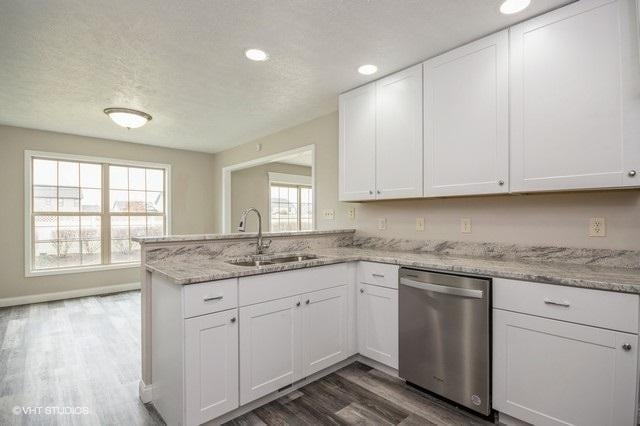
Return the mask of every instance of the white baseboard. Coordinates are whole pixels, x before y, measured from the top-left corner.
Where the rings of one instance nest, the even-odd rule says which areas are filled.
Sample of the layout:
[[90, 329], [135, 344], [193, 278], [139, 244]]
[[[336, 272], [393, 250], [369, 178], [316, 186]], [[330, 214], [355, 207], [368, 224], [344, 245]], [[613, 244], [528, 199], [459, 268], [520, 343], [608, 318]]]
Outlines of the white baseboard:
[[139, 383], [139, 397], [142, 402], [146, 404], [152, 401], [152, 385], [148, 385], [141, 379]]
[[0, 307], [4, 307], [44, 302], [82, 297], [96, 295], [107, 294], [140, 289], [140, 282], [130, 283], [98, 287], [50, 293], [46, 293], [8, 298], [0, 298]]

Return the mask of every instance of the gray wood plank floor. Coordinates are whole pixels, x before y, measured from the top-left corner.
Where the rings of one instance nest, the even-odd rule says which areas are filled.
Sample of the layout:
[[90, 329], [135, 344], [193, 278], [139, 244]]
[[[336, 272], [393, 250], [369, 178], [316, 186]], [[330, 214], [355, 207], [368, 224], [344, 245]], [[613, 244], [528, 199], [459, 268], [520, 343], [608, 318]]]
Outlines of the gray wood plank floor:
[[[140, 371], [140, 292], [128, 292], [113, 295], [90, 297], [0, 309], [0, 425], [164, 425], [153, 406], [139, 402], [137, 391]], [[359, 363], [355, 363], [234, 420], [231, 425], [375, 424], [388, 425], [482, 425], [484, 421], [405, 385], [402, 381]], [[77, 409], [88, 414], [49, 414], [44, 407], [57, 407], [61, 410]], [[37, 407], [43, 407], [38, 414]]]

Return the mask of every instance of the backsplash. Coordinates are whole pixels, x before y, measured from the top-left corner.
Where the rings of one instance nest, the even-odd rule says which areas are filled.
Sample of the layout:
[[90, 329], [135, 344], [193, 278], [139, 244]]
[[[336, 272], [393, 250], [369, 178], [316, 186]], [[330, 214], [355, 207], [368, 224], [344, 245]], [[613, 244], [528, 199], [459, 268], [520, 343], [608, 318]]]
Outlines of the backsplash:
[[360, 248], [420, 252], [432, 252], [443, 255], [477, 257], [505, 260], [516, 260], [528, 262], [544, 262], [582, 264], [610, 267], [640, 268], [640, 251], [630, 250], [575, 248], [548, 246], [530, 246], [511, 244], [454, 241], [420, 240], [386, 238], [368, 235], [357, 231], [352, 242], [352, 246]]

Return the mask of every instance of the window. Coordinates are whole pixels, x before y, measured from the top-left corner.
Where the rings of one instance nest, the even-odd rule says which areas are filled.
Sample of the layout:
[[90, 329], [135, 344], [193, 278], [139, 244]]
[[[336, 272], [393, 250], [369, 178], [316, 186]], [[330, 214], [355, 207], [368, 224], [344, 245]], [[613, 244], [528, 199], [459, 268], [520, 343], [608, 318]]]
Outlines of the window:
[[26, 175], [26, 209], [27, 215], [25, 252], [27, 276], [32, 275], [101, 269], [120, 266], [130, 266], [140, 260], [140, 248], [138, 243], [131, 241], [131, 237], [164, 235], [167, 231], [167, 187], [169, 166], [127, 162], [123, 161], [33, 152], [27, 151], [25, 155]]
[[313, 191], [311, 185], [311, 178], [306, 176], [287, 175], [278, 173], [269, 173], [270, 189], [270, 231], [275, 232], [313, 230]]

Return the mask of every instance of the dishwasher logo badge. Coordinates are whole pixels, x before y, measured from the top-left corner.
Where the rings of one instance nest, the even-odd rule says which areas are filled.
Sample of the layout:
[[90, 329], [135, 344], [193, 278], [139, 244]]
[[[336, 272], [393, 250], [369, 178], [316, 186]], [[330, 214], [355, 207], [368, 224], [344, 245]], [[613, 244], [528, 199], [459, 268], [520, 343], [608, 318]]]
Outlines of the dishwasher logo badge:
[[482, 402], [480, 397], [479, 396], [474, 394], [474, 395], [471, 396], [471, 400], [474, 405], [479, 406], [480, 406]]

